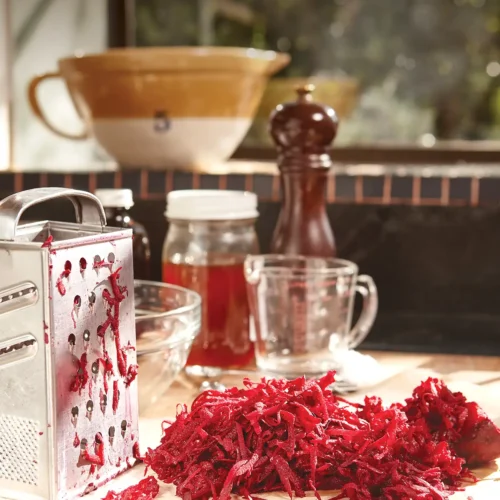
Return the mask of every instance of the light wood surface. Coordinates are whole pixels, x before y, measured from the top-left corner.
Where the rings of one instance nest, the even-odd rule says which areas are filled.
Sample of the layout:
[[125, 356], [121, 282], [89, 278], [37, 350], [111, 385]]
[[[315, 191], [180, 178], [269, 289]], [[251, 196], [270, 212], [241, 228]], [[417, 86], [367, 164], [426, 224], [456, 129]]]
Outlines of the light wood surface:
[[[388, 353], [370, 353], [387, 368], [388, 377], [377, 386], [353, 395], [349, 399], [359, 401], [367, 394], [378, 394], [388, 403], [403, 400], [421, 380], [430, 376], [436, 376], [445, 380], [453, 390], [460, 390], [470, 399], [478, 402], [496, 422], [500, 424], [500, 358], [489, 357]], [[147, 409], [141, 417], [141, 450], [158, 445], [161, 433], [161, 421], [165, 418], [171, 418], [175, 413], [175, 408], [178, 403], [190, 403], [197, 393], [195, 389], [177, 381], [156, 404]], [[475, 471], [480, 481], [476, 484], [468, 486], [465, 492], [459, 492], [452, 496], [453, 500], [500, 500], [500, 460], [497, 463]], [[88, 496], [89, 500], [95, 500], [103, 498], [109, 489], [119, 491], [143, 479], [144, 470], [141, 464], [98, 491]], [[172, 500], [176, 499], [174, 490], [169, 485], [162, 485], [159, 500]], [[286, 499], [287, 494], [275, 494], [269, 495], [258, 495], [270, 499]], [[228, 385], [242, 383], [234, 378], [221, 380]], [[332, 492], [324, 492], [324, 498], [330, 498]]]

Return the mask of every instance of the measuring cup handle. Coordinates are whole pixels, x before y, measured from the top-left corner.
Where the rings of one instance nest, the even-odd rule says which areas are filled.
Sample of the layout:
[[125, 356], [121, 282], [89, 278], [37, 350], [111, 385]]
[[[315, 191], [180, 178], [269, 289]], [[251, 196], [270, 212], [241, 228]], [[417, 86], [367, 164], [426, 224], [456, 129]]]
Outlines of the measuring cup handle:
[[48, 187], [50, 188], [39, 188], [28, 190], [9, 196], [0, 202], [0, 240], [11, 241], [15, 240], [18, 225], [23, 213], [29, 208], [35, 205], [58, 198], [68, 198], [72, 203], [75, 209], [76, 219], [77, 223], [89, 225], [98, 225], [102, 227], [106, 225], [106, 217], [101, 203], [97, 197], [90, 193], [82, 191], [66, 188]]
[[351, 331], [349, 335], [348, 344], [349, 349], [355, 349], [366, 337], [370, 331], [376, 318], [378, 307], [378, 292], [374, 281], [369, 275], [360, 275], [357, 279], [355, 290], [363, 296], [363, 306], [361, 314], [356, 324]]

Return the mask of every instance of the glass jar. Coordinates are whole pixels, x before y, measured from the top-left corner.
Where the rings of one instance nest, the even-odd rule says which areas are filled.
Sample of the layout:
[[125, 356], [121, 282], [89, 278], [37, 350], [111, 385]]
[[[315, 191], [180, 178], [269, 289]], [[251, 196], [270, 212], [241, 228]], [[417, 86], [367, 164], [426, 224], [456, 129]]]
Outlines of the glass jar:
[[96, 189], [95, 194], [103, 205], [105, 212], [108, 226], [128, 229], [132, 229], [134, 237], [133, 240], [133, 255], [134, 279], [150, 280], [150, 261], [151, 257], [149, 237], [144, 226], [132, 219], [129, 213], [130, 208], [134, 205], [133, 194], [130, 189]]
[[256, 195], [249, 192], [217, 190], [184, 190], [170, 192], [167, 198], [167, 216], [169, 227], [163, 250], [163, 282], [179, 285], [198, 292], [202, 298], [202, 323], [201, 332], [191, 351], [187, 364], [223, 367], [243, 367], [253, 362], [254, 353], [249, 331], [249, 310], [243, 265], [246, 255], [258, 253], [258, 242], [254, 224], [258, 215]]

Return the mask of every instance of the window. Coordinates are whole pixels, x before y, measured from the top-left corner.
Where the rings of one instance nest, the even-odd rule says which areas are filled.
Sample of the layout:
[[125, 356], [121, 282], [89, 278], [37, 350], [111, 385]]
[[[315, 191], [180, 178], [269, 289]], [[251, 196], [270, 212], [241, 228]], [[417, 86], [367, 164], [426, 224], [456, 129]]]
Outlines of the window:
[[[105, 157], [93, 140], [76, 142], [63, 139], [50, 132], [35, 116], [30, 108], [27, 96], [27, 86], [35, 75], [56, 71], [58, 59], [78, 51], [99, 52], [107, 48], [107, 5], [101, 0], [0, 0], [0, 77], [6, 74], [0, 83], [0, 170], [7, 168], [11, 162], [18, 168], [27, 170], [44, 168], [65, 169], [80, 166], [88, 168], [96, 163], [101, 165]], [[53, 80], [43, 85], [40, 91], [40, 100], [49, 119], [58, 128], [76, 133], [82, 126], [62, 80]], [[7, 155], [7, 148], [3, 144], [9, 135], [13, 150]], [[10, 117], [5, 118], [7, 108]], [[8, 132], [3, 134], [2, 127]]]
[[347, 150], [424, 151], [457, 151], [498, 156], [500, 149], [500, 12], [498, 0], [170, 0], [135, 0], [134, 24], [137, 45], [204, 45], [246, 46], [290, 52], [293, 62], [270, 82], [254, 124], [243, 145], [254, 149], [269, 147], [270, 143], [266, 130], [267, 115], [274, 105], [289, 99], [295, 84], [309, 78], [317, 85], [316, 98], [333, 106], [342, 120], [336, 144]]

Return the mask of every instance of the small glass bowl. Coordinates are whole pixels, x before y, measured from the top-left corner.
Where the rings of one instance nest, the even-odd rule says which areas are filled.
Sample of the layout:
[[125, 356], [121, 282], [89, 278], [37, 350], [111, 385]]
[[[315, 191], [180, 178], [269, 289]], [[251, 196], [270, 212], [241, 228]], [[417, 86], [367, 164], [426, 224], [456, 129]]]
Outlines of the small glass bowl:
[[163, 395], [186, 364], [193, 342], [199, 333], [201, 324], [201, 298], [196, 292], [177, 286], [155, 282], [136, 280], [134, 284], [137, 344], [137, 353], [139, 368], [138, 386], [139, 394], [139, 408], [140, 412], [156, 402]]

